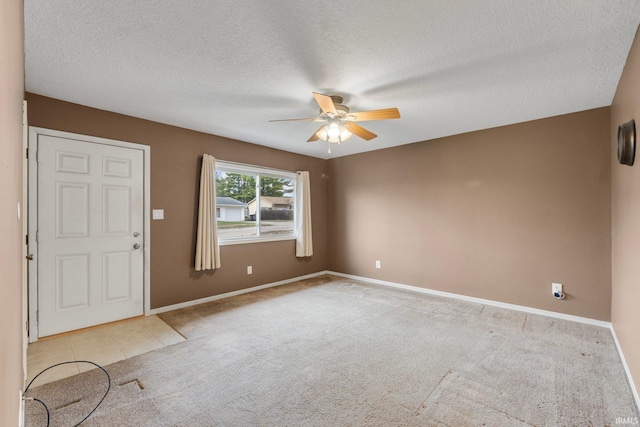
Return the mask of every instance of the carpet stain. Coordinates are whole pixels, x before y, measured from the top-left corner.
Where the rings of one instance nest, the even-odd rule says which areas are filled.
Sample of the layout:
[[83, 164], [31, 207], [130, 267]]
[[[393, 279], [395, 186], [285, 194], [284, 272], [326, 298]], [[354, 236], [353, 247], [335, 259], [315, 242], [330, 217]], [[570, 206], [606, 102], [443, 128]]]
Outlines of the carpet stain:
[[417, 416], [427, 407], [427, 403], [430, 397], [441, 385], [446, 378], [454, 372], [450, 369], [445, 373], [434, 387], [428, 394], [421, 404], [418, 407], [415, 412], [416, 417]]
[[[479, 405], [484, 407], [492, 411], [503, 414], [507, 419], [515, 420], [525, 425], [526, 426], [535, 427], [534, 425], [529, 423], [524, 420], [509, 413], [505, 411], [483, 403], [476, 400], [471, 400], [474, 402]], [[461, 395], [460, 395], [460, 397], [466, 397]], [[483, 425], [486, 424], [485, 422]]]
[[140, 390], [144, 390], [145, 388], [142, 382], [138, 379], [132, 379], [134, 380], [127, 381], [120, 384], [118, 386], [122, 387], [130, 384], [135, 383]]
[[64, 404], [60, 406], [55, 408], [56, 411], [65, 408], [69, 407], [80, 402], [81, 402], [82, 399], [78, 399]]
[[509, 410], [489, 404], [494, 401], [502, 401], [502, 393], [480, 382], [467, 378], [463, 374], [449, 370], [432, 391], [415, 415], [427, 419], [436, 419], [445, 424], [456, 419], [463, 420], [465, 424], [485, 418], [483, 425], [506, 425], [524, 427], [534, 427], [535, 425], [513, 414]]

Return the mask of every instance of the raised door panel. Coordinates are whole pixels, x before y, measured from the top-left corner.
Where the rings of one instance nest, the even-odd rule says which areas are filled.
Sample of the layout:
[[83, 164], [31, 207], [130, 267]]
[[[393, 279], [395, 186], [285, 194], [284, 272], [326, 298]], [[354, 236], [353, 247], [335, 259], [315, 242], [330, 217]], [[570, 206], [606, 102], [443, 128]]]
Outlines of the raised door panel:
[[131, 298], [132, 290], [131, 251], [124, 252], [113, 252], [103, 254], [103, 299], [104, 303], [110, 303], [125, 300]]
[[90, 289], [90, 254], [75, 254], [56, 257], [56, 270], [55, 275], [56, 309], [58, 312], [63, 311], [74, 310], [89, 307]]
[[89, 203], [90, 185], [86, 183], [56, 182], [56, 238], [69, 238], [88, 237], [90, 220]]
[[103, 201], [102, 206], [103, 210], [102, 214], [103, 220], [103, 236], [128, 236], [131, 232], [131, 188], [127, 186], [103, 185]]

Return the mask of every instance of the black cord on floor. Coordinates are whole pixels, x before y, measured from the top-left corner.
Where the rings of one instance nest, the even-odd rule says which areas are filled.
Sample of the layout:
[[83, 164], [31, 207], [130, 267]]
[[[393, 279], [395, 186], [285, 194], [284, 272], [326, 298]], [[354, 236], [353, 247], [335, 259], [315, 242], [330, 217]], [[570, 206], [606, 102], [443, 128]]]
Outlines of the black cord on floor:
[[47, 417], [47, 427], [49, 426], [50, 422], [50, 413], [48, 408], [46, 404], [41, 400], [37, 398], [29, 397], [24, 397], [23, 400], [28, 401], [36, 401], [42, 404], [46, 411]]
[[[104, 400], [109, 392], [111, 387], [111, 379], [109, 373], [101, 366], [93, 362], [89, 361], [82, 360], [80, 361], [70, 361], [58, 363], [51, 366], [39, 372], [29, 383], [25, 389], [23, 394], [26, 394], [32, 383], [42, 374], [52, 368], [62, 365], [76, 363], [88, 363], [93, 365], [99, 368], [104, 372], [107, 377], [108, 385], [106, 392], [97, 404], [81, 421], [74, 425], [74, 427], [78, 426], [88, 419], [97, 409]], [[30, 400], [32, 399], [39, 402], [44, 406], [47, 413], [47, 427], [49, 426], [50, 420], [50, 414], [49, 409], [45, 403], [41, 400], [36, 398], [25, 398], [25, 400]]]

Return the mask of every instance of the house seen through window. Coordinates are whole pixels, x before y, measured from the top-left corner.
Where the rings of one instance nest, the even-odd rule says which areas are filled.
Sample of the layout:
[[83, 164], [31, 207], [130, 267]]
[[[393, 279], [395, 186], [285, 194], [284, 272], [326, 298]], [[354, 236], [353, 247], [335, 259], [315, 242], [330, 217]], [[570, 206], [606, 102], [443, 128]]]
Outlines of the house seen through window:
[[291, 239], [295, 238], [295, 173], [275, 170], [253, 166], [216, 161], [216, 209], [218, 236], [220, 243], [237, 243], [253, 241]]

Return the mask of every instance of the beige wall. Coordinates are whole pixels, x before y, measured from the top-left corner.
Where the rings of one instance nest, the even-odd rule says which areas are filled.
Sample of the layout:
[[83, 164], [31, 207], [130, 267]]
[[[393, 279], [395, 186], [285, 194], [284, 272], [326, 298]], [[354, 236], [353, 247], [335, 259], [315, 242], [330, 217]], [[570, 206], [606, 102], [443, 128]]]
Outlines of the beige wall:
[[[165, 209], [165, 221], [152, 221], [151, 306], [156, 308], [324, 270], [332, 270], [599, 319], [610, 320], [611, 285], [609, 108], [604, 108], [325, 161], [64, 102], [28, 93], [30, 125], [151, 145], [151, 207]], [[220, 159], [291, 170], [310, 170], [312, 177], [315, 256], [310, 260], [295, 259], [293, 241], [221, 247], [223, 268], [213, 273], [198, 273], [192, 269], [200, 156], [205, 151]], [[564, 283], [568, 298], [558, 302], [549, 296], [552, 281]], [[253, 265], [254, 275], [246, 276], [246, 265]], [[383, 263], [380, 271], [373, 267], [377, 258]]]
[[[329, 160], [329, 269], [340, 272], [609, 321], [611, 302], [610, 134], [609, 107], [593, 110]], [[551, 282], [564, 283], [567, 297], [564, 301], [552, 299]], [[375, 269], [375, 260], [380, 260], [382, 269]]]
[[0, 15], [0, 92], [0, 196], [2, 200], [0, 211], [0, 296], [0, 387], [0, 425], [13, 426], [18, 425], [19, 393], [23, 386], [22, 333], [22, 227], [17, 215], [17, 204], [22, 201], [22, 105], [24, 86], [23, 23], [23, 2], [19, 0], [3, 0]]
[[[326, 161], [319, 159], [268, 148], [73, 104], [32, 94], [26, 94], [29, 105], [29, 125], [149, 145], [151, 149], [151, 208], [165, 210], [165, 220], [151, 222], [151, 307], [156, 308], [326, 270]], [[311, 176], [314, 255], [311, 259], [299, 259], [295, 257], [295, 241], [287, 241], [227, 246], [221, 247], [222, 268], [213, 272], [196, 272], [193, 267], [200, 163], [202, 153], [208, 153], [219, 159], [293, 171], [308, 170]], [[246, 275], [247, 265], [253, 265], [253, 275]]]
[[640, 131], [640, 36], [636, 34], [636, 38], [631, 50], [611, 107], [612, 199], [612, 322], [633, 378], [636, 388], [640, 387], [640, 231], [640, 155], [636, 153], [634, 166], [630, 167], [618, 164], [616, 151], [617, 143], [617, 126], [631, 119], [635, 119], [637, 130]]

